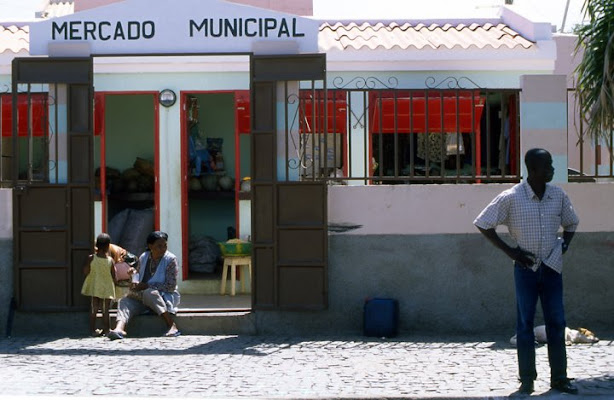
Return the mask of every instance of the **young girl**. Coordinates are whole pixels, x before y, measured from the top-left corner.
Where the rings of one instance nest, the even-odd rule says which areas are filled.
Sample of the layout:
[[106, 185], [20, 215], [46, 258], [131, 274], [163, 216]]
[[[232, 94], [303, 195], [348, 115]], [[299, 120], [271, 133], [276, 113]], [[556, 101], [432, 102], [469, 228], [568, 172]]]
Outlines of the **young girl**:
[[[90, 328], [92, 336], [99, 336], [108, 333], [110, 326], [109, 311], [111, 300], [115, 298], [115, 288], [116, 280], [113, 267], [114, 265], [113, 259], [107, 255], [111, 241], [110, 235], [103, 233], [96, 238], [96, 253], [89, 256], [84, 267], [84, 273], [86, 277], [81, 291], [82, 295], [91, 296], [90, 319]], [[96, 329], [96, 320], [97, 312], [102, 308], [103, 320], [103, 330]]]

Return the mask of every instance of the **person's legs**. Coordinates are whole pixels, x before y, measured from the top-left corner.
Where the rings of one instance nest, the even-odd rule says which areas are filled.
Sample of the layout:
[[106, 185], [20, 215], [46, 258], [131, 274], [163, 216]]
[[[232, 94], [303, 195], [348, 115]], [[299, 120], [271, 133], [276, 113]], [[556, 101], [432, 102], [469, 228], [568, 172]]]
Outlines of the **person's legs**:
[[146, 307], [140, 300], [134, 299], [130, 297], [124, 297], [119, 300], [117, 308], [116, 327], [109, 333], [114, 332], [112, 335], [116, 338], [118, 332], [122, 336], [126, 334], [125, 329], [126, 325], [133, 316], [138, 315], [145, 311]]
[[96, 325], [97, 313], [100, 307], [102, 299], [93, 296], [91, 297], [90, 312], [90, 316], [89, 320], [90, 324], [90, 334], [95, 336], [96, 332]]
[[104, 299], [103, 302], [103, 333], [106, 334], [109, 332], [110, 328], [110, 317], [109, 312], [111, 304], [111, 299]]
[[164, 320], [166, 324], [168, 329], [165, 335], [166, 336], [177, 336], [179, 335], [179, 331], [174, 321], [171, 313], [167, 312], [164, 313], [160, 315]]
[[172, 314], [167, 311], [167, 307], [163, 297], [162, 296], [159, 291], [151, 289], [146, 289], [143, 294], [143, 303], [155, 312], [162, 317], [168, 329], [166, 336], [176, 336], [179, 332], [172, 318]]
[[548, 355], [551, 371], [551, 382], [559, 382], [567, 380], [567, 364], [565, 338], [565, 330], [566, 324], [564, 312], [562, 275], [543, 264], [540, 269], [542, 286], [541, 301], [545, 321], [548, 344]]
[[537, 274], [531, 270], [520, 266], [516, 264], [514, 269], [516, 297], [517, 303], [517, 324], [516, 328], [517, 340], [517, 352], [519, 368], [519, 378], [522, 383], [529, 382], [531, 383], [536, 379], [537, 375], [535, 364], [534, 318], [538, 296], [538, 289]]

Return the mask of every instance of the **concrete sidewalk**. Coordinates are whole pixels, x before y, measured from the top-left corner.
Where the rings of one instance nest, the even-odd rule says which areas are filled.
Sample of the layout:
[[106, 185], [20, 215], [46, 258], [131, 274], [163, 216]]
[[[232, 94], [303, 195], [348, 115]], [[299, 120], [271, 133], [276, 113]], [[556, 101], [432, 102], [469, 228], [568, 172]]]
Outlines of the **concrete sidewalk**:
[[[20, 337], [0, 340], [0, 375], [3, 380], [0, 398], [52, 396], [111, 398], [119, 397], [183, 399], [187, 398], [314, 399], [486, 399], [506, 398], [518, 388], [515, 349], [508, 344], [509, 337], [467, 337], [435, 338], [407, 335], [392, 339], [381, 339], [358, 336], [327, 337], [224, 336], [184, 335], [176, 338], [145, 337], [111, 341], [105, 338]], [[538, 375], [534, 397], [553, 399], [614, 399], [614, 335], [607, 335], [594, 345], [574, 345], [568, 347], [569, 376], [575, 378], [580, 391], [579, 397], [550, 392], [546, 346], [537, 348]]]

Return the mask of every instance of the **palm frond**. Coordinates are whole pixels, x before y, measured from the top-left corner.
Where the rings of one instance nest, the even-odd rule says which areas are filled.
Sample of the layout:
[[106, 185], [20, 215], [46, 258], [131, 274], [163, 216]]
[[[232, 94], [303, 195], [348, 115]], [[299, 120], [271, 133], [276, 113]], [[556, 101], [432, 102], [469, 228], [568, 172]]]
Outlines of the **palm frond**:
[[575, 71], [577, 80], [576, 89], [576, 97], [580, 115], [586, 122], [586, 134], [593, 139], [609, 138], [614, 128], [614, 0], [586, 0], [583, 7], [585, 17], [589, 22], [577, 29], [578, 40], [574, 54], [582, 54], [582, 58]]

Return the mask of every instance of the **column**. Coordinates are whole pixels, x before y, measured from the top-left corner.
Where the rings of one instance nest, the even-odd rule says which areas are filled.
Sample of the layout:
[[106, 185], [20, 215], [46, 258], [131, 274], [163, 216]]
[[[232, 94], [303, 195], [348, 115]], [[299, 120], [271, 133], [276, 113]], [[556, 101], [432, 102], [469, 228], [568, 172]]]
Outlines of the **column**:
[[520, 99], [520, 145], [522, 161], [522, 175], [525, 179], [527, 174], [524, 162], [524, 154], [531, 148], [543, 148], [549, 151], [552, 155], [555, 172], [553, 183], [564, 183], [568, 181], [567, 110], [567, 84], [565, 75], [522, 75], [520, 79], [521, 94]]

